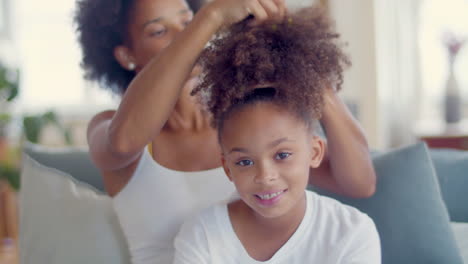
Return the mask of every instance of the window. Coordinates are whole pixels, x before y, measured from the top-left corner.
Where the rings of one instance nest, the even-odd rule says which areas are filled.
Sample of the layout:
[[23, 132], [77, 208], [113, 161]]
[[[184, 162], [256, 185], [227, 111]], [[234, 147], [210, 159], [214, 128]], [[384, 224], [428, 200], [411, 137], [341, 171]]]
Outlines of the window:
[[103, 108], [113, 107], [117, 98], [112, 98], [109, 92], [100, 90], [96, 84], [92, 84], [84, 80], [82, 71], [80, 67], [81, 51], [76, 39], [73, 23], [75, 0], [46, 0], [42, 1], [26, 0], [16, 0], [16, 23], [14, 35], [18, 45], [19, 62], [22, 80], [21, 87], [20, 107], [25, 111], [42, 110], [52, 108], [70, 111], [93, 111]]
[[443, 97], [445, 90], [445, 83], [448, 76], [449, 63], [447, 49], [443, 42], [443, 37], [446, 32], [451, 32], [462, 38], [466, 38], [467, 41], [458, 54], [454, 67], [455, 75], [458, 81], [459, 87], [463, 97], [465, 108], [462, 118], [468, 118], [468, 11], [468, 1], [464, 0], [427, 0], [422, 2], [420, 17], [419, 44], [421, 67], [422, 91], [423, 95], [421, 117], [423, 119], [434, 119], [434, 117], [442, 119], [443, 111]]

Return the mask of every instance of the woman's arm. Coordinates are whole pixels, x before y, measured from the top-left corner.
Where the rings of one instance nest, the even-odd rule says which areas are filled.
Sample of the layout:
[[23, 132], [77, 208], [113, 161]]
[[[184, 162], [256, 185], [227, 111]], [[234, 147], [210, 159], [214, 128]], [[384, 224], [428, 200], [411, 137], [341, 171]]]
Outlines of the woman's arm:
[[162, 52], [148, 63], [135, 78], [128, 87], [116, 112], [107, 112], [99, 114], [88, 124], [88, 142], [93, 159], [100, 169], [106, 171], [112, 171], [124, 168], [137, 158], [142, 149], [157, 135], [168, 118], [175, 104], [199, 54], [207, 42], [219, 28], [222, 23], [215, 11], [210, 8], [200, 12], [183, 32]]
[[376, 178], [369, 152], [367, 140], [361, 128], [344, 103], [338, 96], [334, 90], [328, 88], [324, 97], [325, 103], [321, 122], [326, 132], [327, 138], [327, 146], [324, 159], [320, 167], [316, 169], [311, 169], [311, 175], [309, 183], [316, 186], [336, 193], [358, 198], [368, 197], [373, 195], [375, 191]]

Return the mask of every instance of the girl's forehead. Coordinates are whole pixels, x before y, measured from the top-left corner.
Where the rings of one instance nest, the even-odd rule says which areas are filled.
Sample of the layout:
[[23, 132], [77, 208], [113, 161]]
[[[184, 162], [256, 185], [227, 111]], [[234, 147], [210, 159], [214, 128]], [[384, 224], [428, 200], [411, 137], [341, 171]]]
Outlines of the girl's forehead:
[[226, 123], [235, 122], [239, 122], [240, 125], [249, 123], [249, 121], [254, 124], [262, 123], [269, 120], [287, 120], [291, 123], [304, 123], [304, 121], [300, 120], [297, 115], [291, 107], [289, 107], [277, 100], [266, 100], [264, 101], [259, 101], [242, 105], [232, 112], [225, 122]]
[[233, 113], [228, 119], [224, 121], [223, 131], [220, 131], [223, 141], [226, 140], [236, 142], [247, 141], [256, 138], [263, 139], [289, 135], [291, 136], [298, 135], [302, 136], [307, 130], [305, 122], [296, 117], [294, 113], [270, 102], [263, 102], [246, 106]]

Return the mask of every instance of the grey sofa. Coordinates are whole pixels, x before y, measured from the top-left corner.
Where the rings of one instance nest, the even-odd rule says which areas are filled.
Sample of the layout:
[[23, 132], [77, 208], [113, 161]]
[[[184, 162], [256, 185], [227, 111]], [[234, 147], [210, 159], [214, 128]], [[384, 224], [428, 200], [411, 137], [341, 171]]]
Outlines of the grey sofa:
[[[357, 207], [371, 216], [375, 221], [381, 236], [383, 263], [463, 263], [462, 257], [468, 257], [468, 152], [452, 150], [428, 150], [423, 143], [383, 153], [377, 152], [373, 154], [379, 182], [376, 195], [369, 199], [351, 199], [340, 197], [312, 187], [311, 189]], [[106, 198], [100, 173], [93, 164], [86, 149], [50, 149], [28, 144], [24, 148], [25, 158], [23, 171], [24, 193], [20, 195], [20, 234], [21, 264], [62, 263], [130, 263], [129, 256], [124, 239], [115, 216], [110, 208], [111, 200]], [[83, 220], [90, 211], [96, 215], [89, 223], [99, 222], [101, 226], [80, 225], [79, 230], [69, 231], [71, 226], [77, 226], [73, 219], [83, 222], [75, 215], [68, 218], [68, 210], [80, 214], [81, 207], [73, 207], [76, 202], [66, 202], [68, 196], [47, 198], [46, 202], [40, 202], [43, 197], [55, 192], [53, 188], [67, 188], [72, 185], [73, 201], [81, 201], [86, 197], [100, 197], [92, 209], [84, 209]], [[52, 242], [42, 247], [38, 247], [39, 240], [52, 233], [56, 227], [62, 236], [56, 239], [47, 237]], [[48, 182], [49, 174], [56, 174], [53, 184], [43, 185], [49, 193], [36, 192], [36, 186]], [[62, 176], [72, 178], [66, 184], [59, 185], [54, 182]], [[88, 241], [81, 243], [73, 240], [82, 235]], [[76, 197], [76, 193], [84, 191], [93, 194]], [[49, 206], [48, 212], [41, 212], [41, 207]], [[51, 214], [56, 215], [56, 219], [48, 220]], [[33, 182], [38, 177], [43, 177], [41, 181]], [[97, 243], [103, 236], [107, 239]], [[99, 216], [100, 211], [108, 215]], [[94, 240], [89, 247], [90, 240]], [[59, 212], [54, 211], [54, 206]], [[38, 233], [39, 227], [42, 233]]]

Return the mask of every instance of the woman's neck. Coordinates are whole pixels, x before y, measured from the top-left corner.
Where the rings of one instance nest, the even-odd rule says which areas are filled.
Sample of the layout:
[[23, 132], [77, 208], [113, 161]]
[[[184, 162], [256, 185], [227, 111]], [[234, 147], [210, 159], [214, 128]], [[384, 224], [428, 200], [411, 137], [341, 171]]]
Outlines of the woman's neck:
[[206, 113], [196, 101], [197, 99], [193, 96], [190, 95], [190, 90], [191, 92], [193, 86], [191, 82], [189, 81], [186, 86], [183, 90], [181, 95], [175, 106], [173, 111], [166, 123], [165, 129], [174, 132], [199, 131], [207, 130], [205, 129], [210, 128], [209, 124], [209, 120], [208, 113]]
[[208, 119], [205, 113], [199, 108], [195, 104], [192, 106], [178, 102], [175, 107], [171, 115], [167, 121], [165, 125], [164, 129], [173, 132], [198, 131], [204, 130], [208, 127], [209, 123]]

